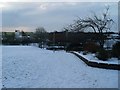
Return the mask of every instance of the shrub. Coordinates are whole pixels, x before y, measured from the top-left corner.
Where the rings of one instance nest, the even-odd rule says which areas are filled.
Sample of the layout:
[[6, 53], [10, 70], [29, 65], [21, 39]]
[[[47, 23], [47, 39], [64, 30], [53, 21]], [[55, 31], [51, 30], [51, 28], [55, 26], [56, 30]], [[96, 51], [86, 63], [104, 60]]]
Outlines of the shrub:
[[84, 47], [84, 51], [89, 51], [87, 52], [95, 53], [99, 51], [100, 47], [100, 46], [93, 42], [89, 42], [85, 44]]
[[83, 51], [83, 55], [87, 55], [88, 52], [87, 51]]
[[114, 58], [115, 57], [120, 58], [120, 42], [118, 42], [114, 44], [112, 48], [112, 53]]
[[66, 51], [82, 51], [82, 44], [78, 43], [71, 43], [71, 44], [67, 46]]
[[108, 51], [104, 49], [100, 49], [96, 56], [98, 59], [105, 61], [107, 60], [111, 57], [109, 51]]

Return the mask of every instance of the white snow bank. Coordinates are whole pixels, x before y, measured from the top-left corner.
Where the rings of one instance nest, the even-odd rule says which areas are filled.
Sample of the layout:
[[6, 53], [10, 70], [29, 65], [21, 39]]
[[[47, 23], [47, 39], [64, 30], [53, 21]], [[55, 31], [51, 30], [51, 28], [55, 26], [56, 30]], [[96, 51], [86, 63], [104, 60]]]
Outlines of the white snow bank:
[[116, 58], [111, 58], [106, 61], [99, 60], [95, 55], [96, 54], [89, 53], [85, 55], [83, 55], [83, 52], [79, 52], [81, 53], [77, 52], [74, 52], [80, 55], [90, 61], [100, 63], [115, 64], [119, 64], [118, 61], [118, 59]]
[[110, 70], [94, 68], [90, 67], [85, 64], [74, 55], [69, 53], [67, 53], [64, 51], [55, 51], [55, 52], [30, 46], [4, 46], [2, 47], [3, 51], [2, 53], [3, 57], [2, 61], [3, 65], [3, 69], [2, 67], [3, 73], [2, 77], [3, 83], [3, 87], [12, 88], [118, 88], [118, 71], [116, 70]]

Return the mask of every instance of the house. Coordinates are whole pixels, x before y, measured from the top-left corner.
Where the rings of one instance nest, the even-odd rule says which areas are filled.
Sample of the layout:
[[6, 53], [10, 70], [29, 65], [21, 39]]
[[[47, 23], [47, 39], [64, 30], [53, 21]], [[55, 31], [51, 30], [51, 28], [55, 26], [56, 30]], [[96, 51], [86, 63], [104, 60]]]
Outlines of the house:
[[22, 38], [22, 32], [21, 34], [20, 30], [15, 30], [15, 38], [18, 39]]

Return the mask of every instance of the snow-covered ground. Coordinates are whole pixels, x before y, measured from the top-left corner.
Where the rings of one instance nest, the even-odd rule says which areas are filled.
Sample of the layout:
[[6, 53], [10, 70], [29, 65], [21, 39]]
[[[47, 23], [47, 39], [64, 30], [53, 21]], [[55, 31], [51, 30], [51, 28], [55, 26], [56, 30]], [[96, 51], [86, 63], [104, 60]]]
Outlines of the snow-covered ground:
[[2, 46], [0, 44], [0, 90], [2, 87]]
[[2, 46], [2, 51], [3, 49], [2, 56], [2, 67], [3, 65], [2, 71], [3, 69], [2, 77], [3, 83], [2, 81], [3, 87], [12, 88], [118, 88], [118, 71], [116, 70], [108, 70], [104, 69], [94, 68], [88, 66], [77, 57], [74, 55], [70, 53], [66, 53], [65, 51], [55, 51], [55, 52], [31, 46]]

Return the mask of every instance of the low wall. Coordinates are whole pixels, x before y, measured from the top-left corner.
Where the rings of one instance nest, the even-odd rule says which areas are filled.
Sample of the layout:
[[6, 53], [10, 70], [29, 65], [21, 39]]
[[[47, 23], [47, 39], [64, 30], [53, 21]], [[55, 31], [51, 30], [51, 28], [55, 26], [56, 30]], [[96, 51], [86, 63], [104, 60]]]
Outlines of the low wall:
[[90, 61], [85, 58], [81, 56], [76, 53], [72, 52], [69, 52], [75, 55], [88, 65], [88, 66], [100, 68], [107, 69], [120, 70], [120, 64], [114, 64], [100, 63]]

